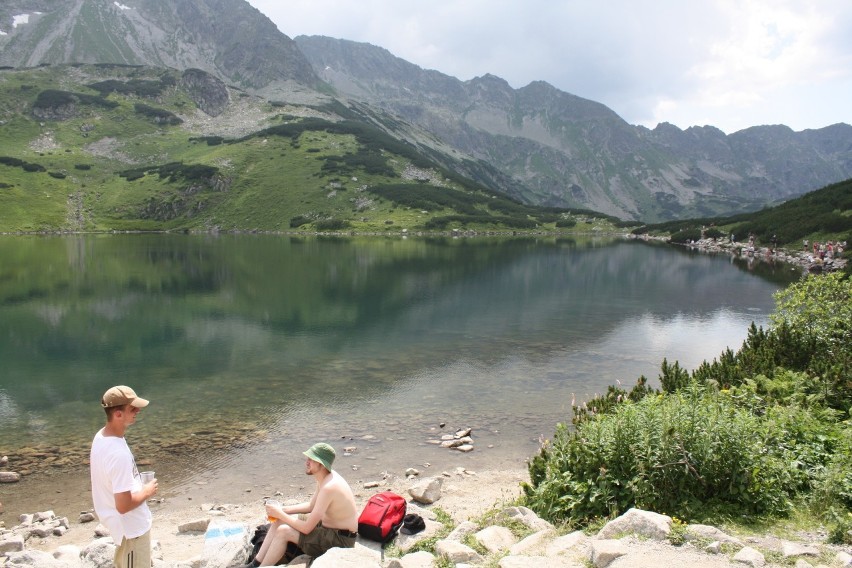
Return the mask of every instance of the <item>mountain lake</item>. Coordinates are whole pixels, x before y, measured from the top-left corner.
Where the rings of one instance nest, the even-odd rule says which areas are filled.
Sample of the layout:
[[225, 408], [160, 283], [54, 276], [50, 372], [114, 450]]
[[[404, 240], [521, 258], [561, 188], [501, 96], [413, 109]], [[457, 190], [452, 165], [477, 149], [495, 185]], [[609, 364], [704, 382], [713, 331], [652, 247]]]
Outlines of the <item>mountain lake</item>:
[[[10, 456], [4, 469], [24, 473], [21, 482], [0, 485], [7, 526], [15, 525], [18, 514], [50, 509], [71, 519], [91, 507], [87, 466], [90, 441], [105, 420], [99, 399], [110, 386], [126, 383], [151, 402], [126, 435], [141, 469], [156, 470], [165, 504], [191, 498], [198, 502], [234, 502], [305, 487], [302, 451], [316, 441], [329, 441], [338, 451], [336, 467], [355, 486], [415, 467], [427, 476], [461, 467], [471, 470], [520, 469], [559, 422], [570, 422], [572, 397], [580, 404], [618, 381], [628, 389], [643, 374], [655, 385], [663, 357], [689, 369], [741, 345], [752, 322], [765, 326], [774, 306], [772, 293], [801, 275], [798, 269], [609, 237], [436, 238], [134, 234], [136, 235], [0, 236], [0, 455]], [[435, 445], [441, 435], [472, 427], [475, 450], [464, 453]]]

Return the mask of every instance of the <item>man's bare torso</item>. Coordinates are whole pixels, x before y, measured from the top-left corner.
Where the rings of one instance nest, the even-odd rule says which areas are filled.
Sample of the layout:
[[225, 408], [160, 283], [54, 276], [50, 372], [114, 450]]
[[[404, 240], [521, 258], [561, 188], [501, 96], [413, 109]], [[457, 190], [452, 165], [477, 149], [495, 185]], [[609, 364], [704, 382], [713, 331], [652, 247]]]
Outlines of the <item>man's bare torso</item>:
[[357, 532], [357, 525], [358, 513], [352, 491], [347, 482], [336, 472], [332, 471], [318, 488], [318, 493], [327, 492], [330, 497], [330, 503], [321, 520], [323, 526], [335, 529], [344, 529]]

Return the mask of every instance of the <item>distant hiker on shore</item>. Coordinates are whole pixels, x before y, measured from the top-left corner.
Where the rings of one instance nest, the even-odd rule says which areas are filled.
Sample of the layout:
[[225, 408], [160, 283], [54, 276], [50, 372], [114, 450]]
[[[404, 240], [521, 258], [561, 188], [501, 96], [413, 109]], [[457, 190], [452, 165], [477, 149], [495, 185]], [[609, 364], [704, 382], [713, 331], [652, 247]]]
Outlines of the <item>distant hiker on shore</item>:
[[135, 422], [139, 411], [148, 405], [150, 401], [137, 396], [132, 388], [125, 386], [116, 386], [109, 389], [103, 396], [101, 404], [106, 413], [106, 425], [96, 433], [91, 446], [90, 467], [93, 504], [100, 522], [108, 528], [117, 547], [114, 558], [115, 568], [148, 568], [152, 567], [151, 552], [151, 539], [152, 515], [146, 501], [158, 491], [158, 484], [156, 479], [143, 484], [131, 451], [124, 437], [126, 429]]
[[[266, 510], [269, 519], [275, 518], [254, 560], [241, 568], [275, 565], [283, 556], [289, 543], [294, 543], [306, 554], [315, 558], [334, 547], [353, 548], [357, 537], [358, 513], [352, 490], [343, 477], [331, 468], [336, 455], [334, 449], [326, 443], [317, 443], [306, 451], [305, 473], [314, 477], [318, 487], [309, 503], [287, 506], [267, 503]], [[296, 514], [308, 515], [303, 519], [297, 518]]]

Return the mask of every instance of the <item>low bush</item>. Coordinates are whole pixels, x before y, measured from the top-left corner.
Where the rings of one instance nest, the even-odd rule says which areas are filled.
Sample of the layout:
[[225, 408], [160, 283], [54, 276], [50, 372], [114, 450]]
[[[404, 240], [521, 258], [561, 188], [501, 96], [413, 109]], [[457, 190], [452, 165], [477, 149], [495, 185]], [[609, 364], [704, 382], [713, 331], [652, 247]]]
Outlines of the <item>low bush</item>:
[[337, 231], [346, 229], [350, 227], [350, 223], [344, 220], [331, 218], [333, 219], [326, 219], [317, 221], [313, 224], [317, 231]]
[[787, 474], [784, 463], [765, 448], [768, 424], [737, 405], [730, 397], [693, 384], [688, 389], [667, 395], [646, 396], [639, 402], [621, 404], [604, 419], [584, 421], [573, 431], [560, 424], [552, 443], [545, 445], [530, 466], [531, 483], [524, 487], [527, 504], [541, 515], [553, 521], [570, 521], [582, 524], [592, 518], [616, 515], [634, 507], [672, 514], [685, 519], [732, 512], [745, 515], [786, 514], [790, 506], [787, 489]]
[[311, 222], [311, 219], [301, 215], [291, 218], [289, 222], [289, 228], [297, 228], [302, 226]]
[[686, 229], [677, 232], [671, 235], [670, 241], [673, 243], [684, 244], [692, 241], [696, 241], [700, 240], [701, 236], [701, 229]]
[[138, 102], [134, 107], [135, 112], [152, 120], [155, 124], [176, 125], [182, 124], [183, 120], [173, 113], [164, 109], [155, 108]]

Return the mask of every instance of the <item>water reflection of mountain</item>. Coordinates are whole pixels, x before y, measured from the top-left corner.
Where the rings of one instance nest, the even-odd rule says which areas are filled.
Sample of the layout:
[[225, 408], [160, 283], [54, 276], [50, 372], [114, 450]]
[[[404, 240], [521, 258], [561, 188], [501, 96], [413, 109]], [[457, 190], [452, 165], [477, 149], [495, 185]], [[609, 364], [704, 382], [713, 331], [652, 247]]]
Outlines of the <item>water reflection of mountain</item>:
[[487, 359], [506, 352], [533, 353], [544, 345], [592, 342], [625, 319], [648, 313], [662, 319], [684, 313], [705, 314], [727, 306], [767, 308], [772, 285], [743, 271], [731, 270], [725, 258], [684, 256], [670, 250], [631, 243], [545, 239], [309, 239], [265, 236], [196, 236], [138, 235], [11, 239], [0, 241], [0, 356], [4, 363], [0, 384], [6, 415], [20, 417], [30, 410], [59, 414], [75, 403], [87, 408], [110, 385], [119, 382], [141, 385], [172, 408], [186, 407], [196, 422], [249, 415], [253, 409], [313, 399], [328, 392], [363, 391], [389, 386], [414, 369], [439, 363], [464, 350], [469, 357]]

